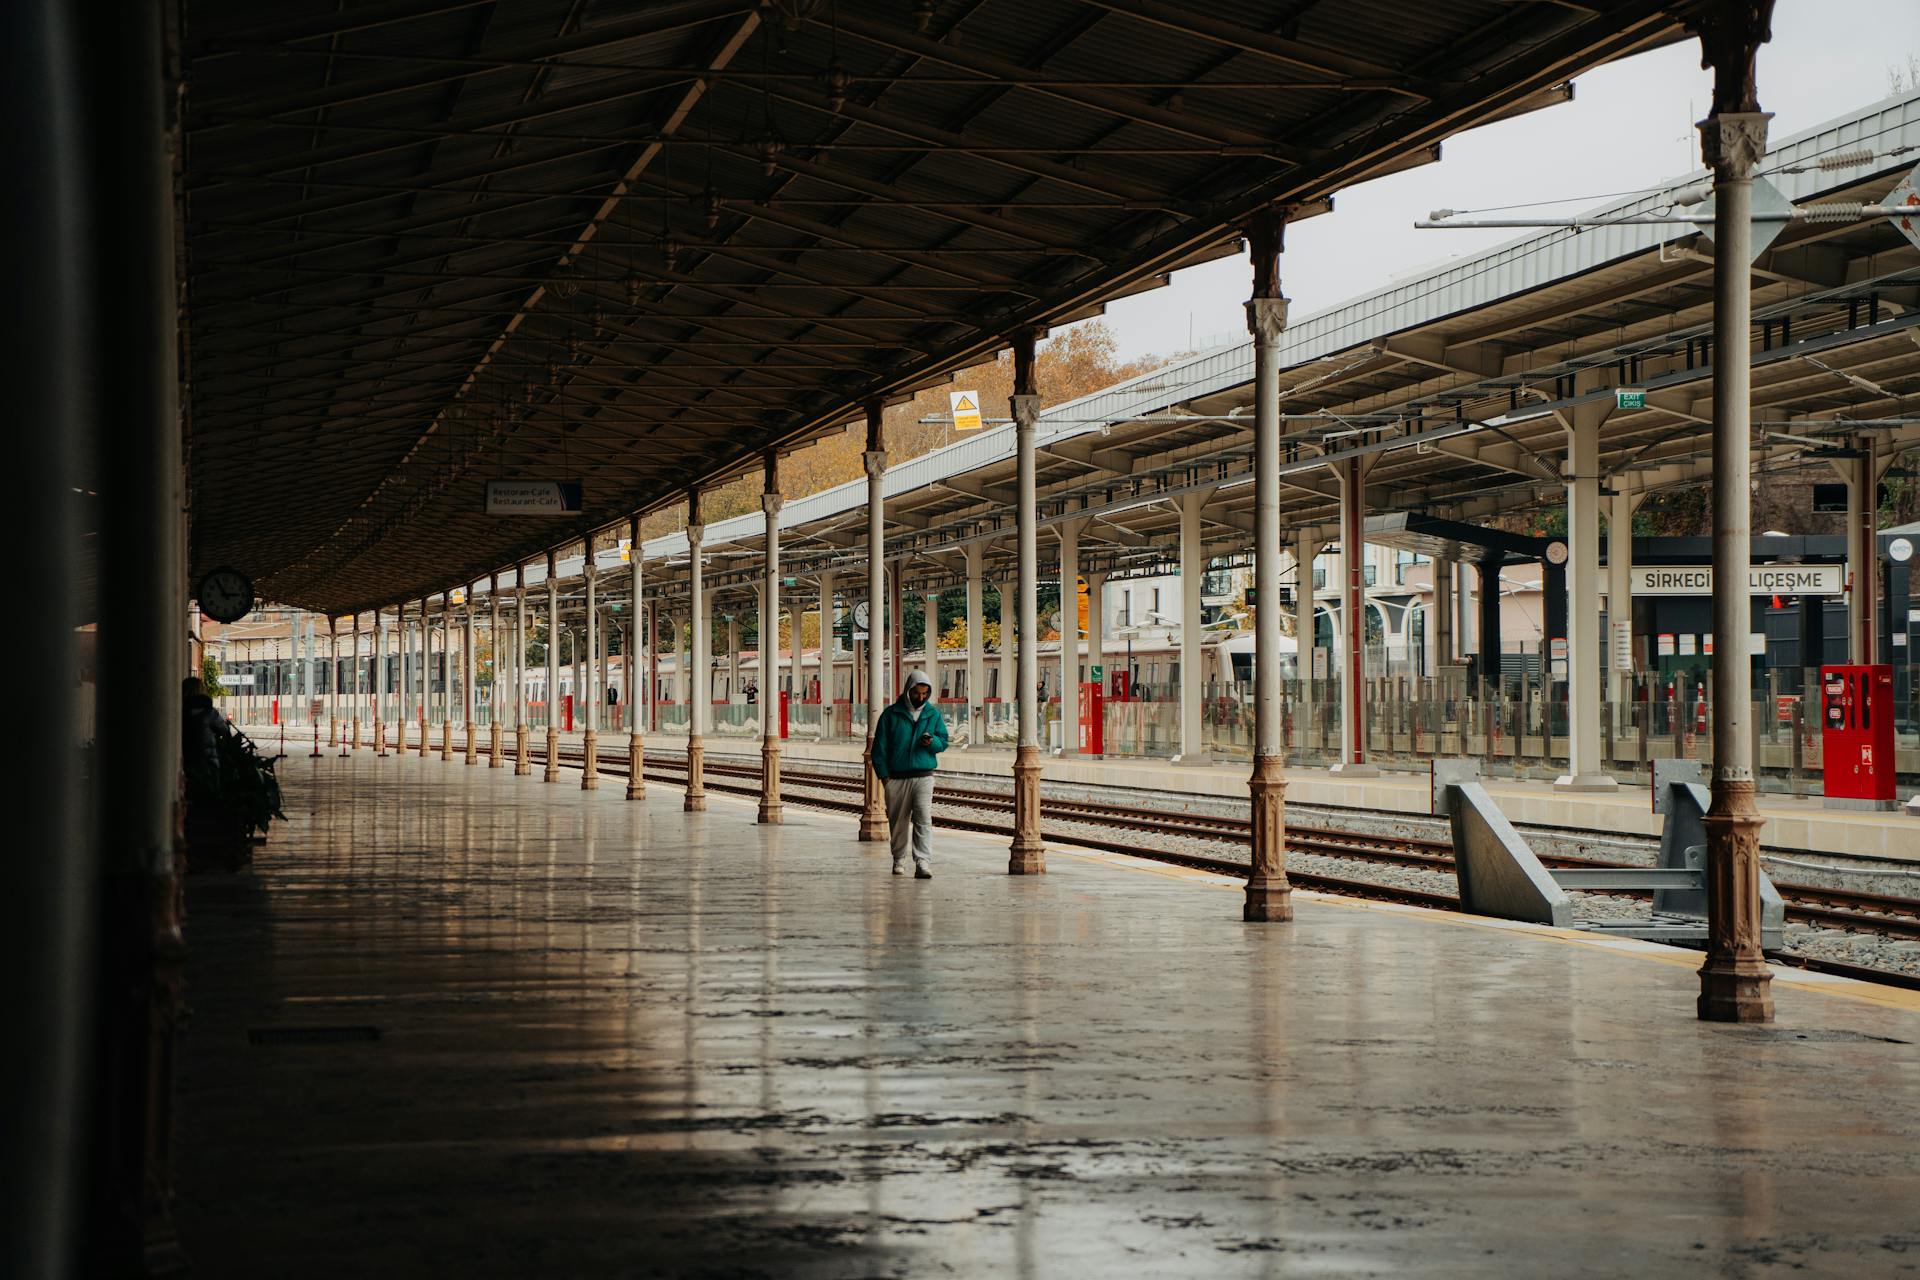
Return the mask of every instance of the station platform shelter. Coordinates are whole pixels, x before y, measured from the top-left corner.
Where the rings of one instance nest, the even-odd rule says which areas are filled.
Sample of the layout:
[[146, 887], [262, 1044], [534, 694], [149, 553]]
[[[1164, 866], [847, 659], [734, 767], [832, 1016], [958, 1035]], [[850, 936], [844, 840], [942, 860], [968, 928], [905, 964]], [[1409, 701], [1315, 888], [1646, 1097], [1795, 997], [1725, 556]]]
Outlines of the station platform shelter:
[[[1877, 486], [1920, 444], [1920, 238], [1901, 189], [1920, 144], [1920, 92], [1772, 141], [1757, 71], [1770, 0], [21, 0], [0, 10], [14, 148], [7, 245], [21, 501], [0, 1276], [1895, 1272], [1918, 1256], [1920, 1014], [1902, 991], [1774, 970], [1749, 711], [1754, 481], [1829, 472], [1846, 492], [1847, 652], [1878, 670]], [[1389, 808], [1420, 790], [1379, 780], [1369, 719], [1368, 520], [1564, 510], [1567, 790], [1618, 791], [1609, 771], [1603, 595], [1618, 614], [1637, 503], [1708, 488], [1714, 582], [1711, 809], [1676, 873], [1704, 895], [1705, 956], [1298, 895], [1286, 880], [1289, 708], [1339, 705], [1329, 773], [1356, 803]], [[1244, 651], [1210, 650], [1222, 681], [1247, 682], [1244, 875], [1230, 881], [1057, 848], [1041, 823], [1043, 580], [1102, 585], [1178, 570], [1178, 757], [1203, 756], [1203, 580], [1225, 559], [1249, 568]], [[1562, 224], [1320, 314], [1288, 319], [1287, 230], [1358, 184], [1434, 162], [1461, 131], [1554, 108], [1589, 69], [1697, 40], [1714, 92], [1699, 138], [1706, 170], [1612, 201], [1596, 234]], [[940, 623], [940, 595], [965, 593], [969, 742], [992, 742], [985, 663], [987, 586], [998, 595], [1010, 845], [941, 832], [931, 879], [887, 875], [870, 769], [857, 819], [781, 806], [782, 740], [762, 722], [754, 809], [702, 784], [720, 619], [850, 639], [844, 699], [872, 724], [900, 686], [909, 609]], [[1238, 258], [1245, 266], [1245, 346], [1203, 353], [1090, 395], [1047, 384], [1046, 342], [1177, 271]], [[608, 722], [615, 649], [679, 659], [688, 709], [682, 803], [599, 788], [596, 752], [642, 746]], [[248, 754], [216, 705], [218, 625], [272, 670], [285, 637], [316, 747], [322, 649], [336, 752]], [[1501, 556], [1433, 594], [1436, 667], [1497, 665]], [[981, 429], [908, 460], [918, 398], [996, 375]], [[1055, 649], [1061, 743], [1079, 742], [1080, 625], [1072, 608]], [[584, 713], [576, 780], [551, 717], [563, 651]], [[1286, 642], [1339, 619], [1340, 671], [1319, 672]]]
[[246, 876], [195, 878], [187, 891], [194, 1018], [181, 1046], [177, 1221], [202, 1276], [454, 1275], [1334, 1275], [1911, 1274], [1920, 1225], [1919, 994], [1786, 969], [1775, 972], [1773, 1026], [1722, 1026], [1692, 1019], [1697, 956], [1650, 945], [1304, 893], [1288, 930], [1239, 923], [1239, 880], [1056, 845], [1045, 876], [1008, 877], [1003, 840], [940, 832], [930, 882], [889, 875], [884, 845], [860, 844], [849, 816], [791, 809], [783, 826], [757, 825], [752, 801], [715, 795], [705, 813], [682, 813], [678, 789], [654, 783], [643, 802], [458, 763], [364, 752], [283, 763], [290, 818]]

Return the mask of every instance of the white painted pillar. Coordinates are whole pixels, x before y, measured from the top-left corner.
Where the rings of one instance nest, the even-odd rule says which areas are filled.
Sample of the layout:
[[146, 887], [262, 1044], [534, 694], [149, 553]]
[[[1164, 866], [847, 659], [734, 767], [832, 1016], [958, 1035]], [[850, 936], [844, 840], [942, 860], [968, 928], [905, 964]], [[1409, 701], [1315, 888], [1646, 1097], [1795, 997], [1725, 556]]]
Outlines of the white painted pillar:
[[691, 734], [691, 655], [687, 630], [676, 616], [669, 615], [667, 619], [672, 641], [671, 650], [674, 661], [674, 676], [673, 685], [674, 701], [684, 709], [683, 721]]
[[611, 687], [611, 650], [619, 625], [609, 606], [602, 605], [599, 617], [599, 650], [595, 722], [598, 729], [606, 730], [611, 728], [608, 693]]
[[1316, 619], [1315, 606], [1314, 562], [1321, 544], [1312, 529], [1297, 530], [1295, 544], [1296, 578], [1295, 606], [1296, 670], [1298, 686], [1298, 705], [1296, 713], [1296, 732], [1304, 745], [1316, 720], [1317, 693], [1313, 664]]
[[1364, 490], [1365, 460], [1354, 456], [1335, 465], [1341, 488], [1341, 594], [1344, 661], [1340, 664], [1342, 743], [1341, 759], [1332, 767], [1332, 772], [1345, 776], [1376, 777], [1378, 768], [1367, 761], [1365, 733], [1365, 628], [1367, 608], [1364, 573], [1367, 552], [1364, 536], [1365, 504]]
[[340, 739], [339, 716], [342, 684], [337, 619], [329, 614], [329, 655], [327, 689], [327, 701], [329, 728], [329, 746], [337, 745]]
[[936, 698], [940, 696], [941, 686], [939, 668], [939, 607], [940, 591], [927, 589], [924, 593], [925, 610], [923, 622], [924, 650], [924, 660], [923, 667], [933, 684]]
[[404, 754], [411, 715], [411, 686], [409, 676], [411, 644], [407, 629], [407, 611], [405, 601], [400, 601], [396, 607], [395, 638], [395, 700], [396, 750]]
[[742, 677], [741, 646], [739, 635], [739, 612], [729, 613], [727, 622], [728, 669], [729, 675], [729, 703], [742, 703], [745, 699]]
[[528, 632], [524, 565], [517, 565], [514, 604], [511, 689], [513, 697], [513, 725], [517, 731], [527, 728], [527, 702], [526, 660]]
[[1084, 519], [1062, 520], [1056, 527], [1059, 543], [1060, 642], [1058, 656], [1061, 717], [1061, 754], [1067, 756], [1078, 755], [1079, 739], [1078, 690], [1079, 681], [1080, 633], [1078, 607], [1078, 538], [1086, 523]]
[[[1609, 638], [1607, 664], [1609, 675], [1609, 699], [1617, 708], [1631, 704], [1633, 661], [1632, 630], [1633, 605], [1632, 585], [1632, 520], [1638, 497], [1619, 491], [1609, 498], [1608, 562], [1608, 600]], [[1623, 478], [1615, 477], [1616, 485]]]
[[[1601, 713], [1601, 673], [1605, 658], [1600, 626], [1602, 583], [1599, 552], [1600, 495], [1599, 437], [1601, 426], [1612, 406], [1606, 401], [1579, 404], [1562, 416], [1567, 436], [1568, 561], [1565, 576], [1567, 595], [1567, 672], [1569, 703], [1569, 772], [1555, 781], [1557, 791], [1601, 792], [1617, 790], [1617, 782], [1604, 771], [1604, 746]], [[1600, 380], [1595, 374], [1582, 373], [1575, 382], [1578, 390], [1597, 388]]]
[[551, 550], [547, 556], [546, 572], [547, 602], [546, 687], [545, 697], [546, 719], [545, 734], [546, 756], [543, 780], [550, 783], [558, 780], [558, 763], [559, 651], [561, 635], [556, 556]]
[[999, 586], [1000, 618], [999, 664], [1000, 668], [999, 697], [1002, 705], [1010, 707], [1019, 694], [1016, 644], [1015, 640], [1017, 627], [1016, 616], [1018, 591], [1016, 581], [1004, 581]]
[[475, 584], [468, 584], [463, 621], [462, 646], [462, 722], [465, 734], [465, 758], [468, 765], [476, 764], [478, 760], [475, 718], [475, 695], [474, 690], [476, 666], [475, 659]]
[[360, 685], [361, 629], [359, 615], [357, 611], [352, 617], [351, 638], [351, 659], [349, 665], [349, 741], [351, 750], [356, 750], [361, 746]]
[[802, 623], [805, 610], [800, 601], [796, 600], [784, 608], [788, 623], [787, 663], [785, 672], [789, 697], [791, 722], [793, 710], [797, 708], [804, 680], [803, 667]]
[[778, 741], [779, 717], [778, 709], [781, 668], [781, 629], [779, 565], [780, 543], [777, 516], [783, 501], [777, 492], [763, 493], [762, 501], [766, 522], [765, 564], [766, 570], [759, 627], [761, 729], [764, 740]]
[[1202, 616], [1202, 581], [1206, 561], [1200, 513], [1215, 491], [1211, 488], [1182, 495], [1176, 501], [1179, 514], [1179, 553], [1181, 586], [1179, 755], [1175, 760], [1189, 764], [1211, 763], [1205, 740], [1203, 719], [1204, 671]]
[[820, 734], [822, 741], [834, 737], [835, 685], [834, 651], [835, 645], [835, 573], [823, 570], [818, 579], [819, 645], [818, 659]]
[[[1089, 573], [1085, 575], [1088, 592], [1088, 617], [1086, 671], [1086, 682], [1099, 684], [1102, 692], [1099, 706], [1104, 707], [1105, 692], [1108, 687], [1107, 674], [1104, 664], [1104, 593], [1107, 577], [1106, 573]], [[1104, 731], [1097, 735], [1104, 755]], [[1104, 721], [1104, 710], [1094, 713]]]
[[985, 545], [980, 543], [970, 543], [963, 550], [966, 568], [966, 683], [968, 703], [969, 747], [979, 746], [985, 743], [984, 685], [985, 671], [983, 636], [983, 572]]

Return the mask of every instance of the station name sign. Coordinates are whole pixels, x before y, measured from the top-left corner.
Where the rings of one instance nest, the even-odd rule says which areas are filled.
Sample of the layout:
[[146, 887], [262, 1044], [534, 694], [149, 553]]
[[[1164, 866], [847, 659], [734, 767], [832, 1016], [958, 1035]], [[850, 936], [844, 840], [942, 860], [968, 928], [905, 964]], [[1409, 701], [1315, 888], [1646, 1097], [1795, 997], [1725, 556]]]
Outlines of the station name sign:
[[582, 512], [582, 482], [578, 480], [489, 480], [486, 491], [486, 514], [502, 516], [563, 516], [576, 515]]
[[[1749, 571], [1749, 594], [1759, 596], [1832, 596], [1842, 594], [1844, 585], [1843, 565], [1774, 565], [1752, 566]], [[1634, 566], [1631, 571], [1632, 593], [1637, 596], [1709, 595], [1714, 594], [1712, 566]]]

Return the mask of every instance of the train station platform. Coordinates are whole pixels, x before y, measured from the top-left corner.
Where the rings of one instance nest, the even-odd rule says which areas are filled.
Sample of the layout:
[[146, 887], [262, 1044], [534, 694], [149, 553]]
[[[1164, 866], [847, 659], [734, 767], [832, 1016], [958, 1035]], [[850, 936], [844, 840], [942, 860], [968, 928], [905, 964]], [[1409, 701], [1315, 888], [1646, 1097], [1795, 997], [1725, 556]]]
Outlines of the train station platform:
[[198, 1274], [511, 1276], [1322, 1275], [1920, 1274], [1920, 995], [1790, 970], [1776, 972], [1777, 1024], [1743, 1028], [1694, 1021], [1695, 955], [1666, 948], [1302, 893], [1292, 925], [1242, 925], [1236, 882], [1114, 855], [1052, 850], [1046, 877], [1007, 877], [1004, 841], [941, 833], [933, 881], [894, 878], [845, 816], [790, 807], [784, 827], [756, 826], [752, 803], [714, 794], [706, 814], [683, 814], [676, 788], [652, 782], [649, 801], [413, 756], [377, 760], [369, 752], [282, 763], [289, 817], [246, 874], [190, 881], [192, 1018], [180, 1066], [177, 1222]]

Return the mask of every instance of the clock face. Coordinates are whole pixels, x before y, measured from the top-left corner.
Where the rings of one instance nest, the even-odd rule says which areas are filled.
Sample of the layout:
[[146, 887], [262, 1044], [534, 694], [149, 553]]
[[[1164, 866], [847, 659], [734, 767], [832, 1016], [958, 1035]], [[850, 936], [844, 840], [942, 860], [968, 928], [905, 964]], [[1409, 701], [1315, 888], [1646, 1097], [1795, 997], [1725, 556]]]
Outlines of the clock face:
[[864, 601], [858, 601], [855, 606], [853, 614], [854, 627], [864, 630], [868, 627], [870, 613], [868, 603]]
[[251, 611], [255, 602], [251, 582], [245, 575], [232, 568], [219, 568], [209, 572], [201, 581], [197, 594], [200, 608], [206, 615], [223, 624], [230, 624], [238, 621]]

